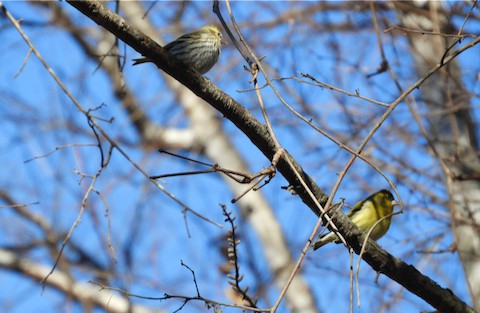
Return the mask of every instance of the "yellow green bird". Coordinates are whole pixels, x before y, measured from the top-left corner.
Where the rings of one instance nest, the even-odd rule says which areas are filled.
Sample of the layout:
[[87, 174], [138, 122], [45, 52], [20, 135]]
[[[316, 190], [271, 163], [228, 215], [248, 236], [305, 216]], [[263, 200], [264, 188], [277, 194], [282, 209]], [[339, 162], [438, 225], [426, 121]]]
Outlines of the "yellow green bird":
[[[363, 231], [368, 232], [378, 220], [388, 215], [390, 215], [377, 224], [371, 233], [370, 238], [374, 240], [377, 240], [386, 234], [391, 224], [391, 215], [394, 206], [399, 204], [394, 198], [390, 191], [383, 189], [371, 195], [365, 199], [355, 204], [347, 214], [347, 217]], [[315, 250], [330, 242], [340, 243], [340, 240], [334, 232], [330, 232], [320, 237], [313, 245], [313, 249]]]

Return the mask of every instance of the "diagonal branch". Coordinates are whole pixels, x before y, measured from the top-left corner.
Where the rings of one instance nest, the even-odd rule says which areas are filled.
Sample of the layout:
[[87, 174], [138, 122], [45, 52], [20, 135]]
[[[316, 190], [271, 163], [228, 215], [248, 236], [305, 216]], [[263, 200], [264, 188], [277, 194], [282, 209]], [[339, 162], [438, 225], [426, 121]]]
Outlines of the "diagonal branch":
[[[127, 24], [121, 17], [105, 8], [99, 1], [67, 1], [73, 6], [94, 21], [108, 30], [143, 55], [155, 61], [157, 66], [183, 84], [198, 96], [206, 101], [231, 121], [271, 160], [275, 154], [275, 145], [265, 126], [257, 120], [242, 106], [218, 88], [206, 78], [193, 70], [187, 69], [174, 59], [162, 48], [152, 40], [144, 35], [138, 30]], [[370, 239], [362, 257], [373, 269], [383, 273], [426, 301], [442, 312], [475, 312], [449, 290], [441, 287], [435, 282], [422, 274], [411, 265], [405, 263], [382, 249]], [[294, 159], [286, 152], [285, 157], [280, 160], [277, 167], [280, 173], [293, 185], [299, 185], [295, 175], [294, 168], [300, 172], [320, 204], [325, 204], [328, 198], [294, 160], [293, 168], [286, 163], [285, 158]], [[360, 243], [365, 239], [365, 235], [356, 226], [351, 223], [343, 213], [335, 212], [328, 212], [335, 224], [350, 246], [359, 254], [360, 248]], [[480, 41], [479, 39], [471, 42], [451, 56], [446, 58], [442, 64], [438, 64], [424, 77], [407, 90], [396, 102], [402, 101], [412, 90], [416, 88], [439, 68], [450, 61], [459, 54]], [[305, 203], [319, 216], [319, 209], [314, 205], [314, 201], [305, 193], [299, 193]]]

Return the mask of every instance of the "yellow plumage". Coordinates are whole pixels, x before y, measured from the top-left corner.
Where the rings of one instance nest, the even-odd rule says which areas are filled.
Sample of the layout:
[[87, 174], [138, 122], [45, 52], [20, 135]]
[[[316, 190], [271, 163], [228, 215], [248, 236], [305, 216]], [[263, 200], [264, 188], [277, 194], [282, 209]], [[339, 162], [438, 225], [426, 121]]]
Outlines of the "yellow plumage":
[[[370, 236], [373, 240], [377, 240], [386, 234], [391, 224], [391, 213], [393, 212], [393, 207], [398, 204], [395, 200], [391, 192], [387, 190], [381, 190], [371, 195], [365, 199], [355, 204], [347, 214], [347, 217], [363, 231], [368, 232], [378, 220], [390, 214], [390, 216], [378, 223], [372, 231]], [[320, 237], [313, 245], [313, 249], [315, 250], [330, 242], [340, 243], [339, 239], [333, 231]]]

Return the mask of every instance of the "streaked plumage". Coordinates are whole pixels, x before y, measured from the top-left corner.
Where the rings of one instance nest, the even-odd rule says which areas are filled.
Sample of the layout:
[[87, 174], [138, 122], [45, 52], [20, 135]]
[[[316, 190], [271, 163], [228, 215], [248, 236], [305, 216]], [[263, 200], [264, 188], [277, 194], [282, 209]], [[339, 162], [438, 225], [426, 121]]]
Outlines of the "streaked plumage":
[[[196, 69], [200, 74], [204, 74], [208, 72], [218, 60], [221, 52], [222, 36], [217, 27], [213, 26], [205, 26], [200, 29], [190, 33], [185, 34], [164, 46], [164, 48], [176, 58], [181, 61], [187, 66]], [[138, 59], [134, 59], [134, 65], [152, 61], [147, 58], [143, 57]]]
[[[390, 191], [383, 189], [371, 195], [365, 199], [355, 204], [347, 214], [347, 217], [363, 231], [368, 232], [378, 220], [392, 213], [394, 205], [398, 205]], [[377, 240], [386, 234], [391, 224], [391, 215], [381, 221], [371, 232], [370, 239]], [[315, 250], [330, 242], [340, 243], [339, 239], [333, 231], [320, 237], [313, 245], [313, 249]]]

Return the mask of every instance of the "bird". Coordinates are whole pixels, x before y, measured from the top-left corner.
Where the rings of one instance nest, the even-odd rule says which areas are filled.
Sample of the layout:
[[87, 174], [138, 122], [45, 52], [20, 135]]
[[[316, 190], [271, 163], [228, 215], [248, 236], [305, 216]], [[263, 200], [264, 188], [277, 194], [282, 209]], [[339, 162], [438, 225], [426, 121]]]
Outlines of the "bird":
[[[370, 239], [377, 240], [386, 234], [390, 226], [393, 209], [393, 207], [399, 204], [394, 198], [391, 192], [385, 189], [382, 189], [355, 204], [347, 214], [347, 217], [364, 232], [368, 232], [378, 220], [386, 216], [388, 216], [378, 223], [372, 231], [370, 235]], [[318, 240], [313, 243], [313, 250], [316, 250], [326, 244], [331, 242], [340, 243], [338, 236], [334, 232], [330, 232], [321, 236]]]
[[[221, 53], [221, 46], [226, 43], [222, 39], [222, 34], [216, 26], [208, 25], [197, 30], [183, 35], [174, 40], [163, 47], [165, 49], [177, 59], [189, 67], [193, 68], [203, 75], [209, 71], [217, 62]], [[143, 57], [141, 58], [133, 59], [133, 66], [147, 62], [153, 62], [149, 58]]]

